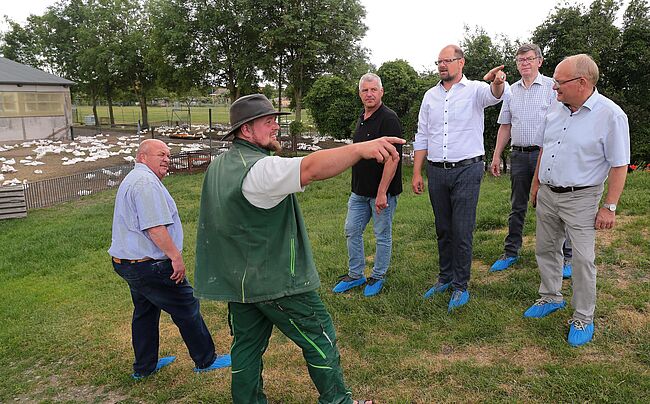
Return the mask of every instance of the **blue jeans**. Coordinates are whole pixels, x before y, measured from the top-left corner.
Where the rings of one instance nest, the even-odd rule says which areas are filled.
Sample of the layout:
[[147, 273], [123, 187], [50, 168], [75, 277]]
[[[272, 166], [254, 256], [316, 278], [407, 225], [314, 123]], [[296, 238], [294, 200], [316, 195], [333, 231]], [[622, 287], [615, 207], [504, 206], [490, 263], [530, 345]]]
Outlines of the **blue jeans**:
[[157, 364], [159, 347], [159, 322], [161, 309], [169, 313], [173, 321], [179, 329], [180, 333], [197, 368], [204, 368], [210, 365], [216, 359], [214, 342], [201, 315], [199, 301], [193, 296], [193, 289], [186, 278], [179, 284], [170, 279], [173, 269], [170, 260], [152, 260], [144, 262], [129, 264], [119, 264], [112, 261], [114, 269], [129, 285], [134, 306], [132, 322], [132, 342], [135, 354], [134, 371], [139, 374], [144, 376], [153, 372]]
[[377, 215], [375, 208], [375, 198], [360, 196], [352, 192], [348, 202], [348, 210], [345, 225], [345, 233], [347, 242], [349, 261], [349, 276], [354, 279], [358, 279], [363, 276], [365, 267], [365, 260], [363, 236], [364, 231], [371, 217], [373, 221], [373, 228], [376, 240], [376, 248], [374, 265], [371, 277], [378, 279], [383, 279], [389, 267], [392, 249], [392, 221], [397, 203], [397, 196], [387, 194], [388, 206]]

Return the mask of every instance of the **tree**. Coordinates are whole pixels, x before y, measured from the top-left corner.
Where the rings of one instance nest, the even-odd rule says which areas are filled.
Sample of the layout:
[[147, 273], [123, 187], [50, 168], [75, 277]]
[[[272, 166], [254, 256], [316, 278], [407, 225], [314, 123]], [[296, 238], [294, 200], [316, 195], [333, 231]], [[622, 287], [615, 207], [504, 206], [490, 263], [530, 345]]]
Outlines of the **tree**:
[[38, 17], [30, 16], [27, 23], [24, 28], [19, 24], [7, 18], [6, 21], [9, 26], [9, 30], [0, 36], [1, 41], [0, 52], [3, 56], [16, 62], [28, 65], [36, 68], [41, 67], [41, 63], [38, 58], [37, 48], [35, 43], [37, 39], [34, 32], [34, 25]]
[[[499, 65], [510, 66], [504, 70], [516, 71], [516, 69], [511, 67], [514, 63], [514, 45], [506, 38], [501, 38], [500, 42], [500, 46], [494, 44], [488, 34], [480, 27], [475, 28], [474, 32], [470, 32], [469, 28], [465, 26], [465, 36], [460, 46], [464, 50], [466, 63], [463, 71], [468, 78], [474, 80], [482, 80], [484, 75], [493, 68]], [[496, 142], [496, 138], [499, 126], [497, 122], [499, 114], [501, 108], [501, 104], [489, 107], [485, 109], [484, 132], [484, 144], [486, 155], [491, 156]]]
[[362, 107], [358, 94], [358, 87], [354, 84], [347, 82], [340, 77], [325, 75], [316, 80], [306, 96], [304, 101], [310, 112], [318, 131], [322, 134], [330, 135], [338, 139], [350, 138]]
[[541, 69], [545, 75], [552, 76], [555, 66], [567, 56], [582, 53], [590, 54], [601, 69], [601, 79], [598, 90], [607, 95], [611, 89], [610, 79], [612, 75], [610, 70], [616, 56], [612, 50], [619, 49], [620, 32], [614, 23], [619, 7], [619, 3], [613, 0], [594, 0], [586, 11], [582, 5], [566, 6], [562, 7], [556, 6], [555, 11], [539, 26], [533, 31], [532, 41], [541, 47], [546, 60]]
[[151, 0], [149, 9], [151, 14], [154, 48], [159, 52], [160, 74], [167, 87], [181, 93], [197, 86], [223, 86], [228, 89], [231, 101], [250, 93], [257, 92], [259, 79], [257, 59], [260, 59], [261, 45], [260, 39], [261, 31], [264, 27], [257, 15], [256, 3], [251, 0]]
[[361, 22], [366, 11], [358, 0], [293, 0], [289, 1], [269, 0], [261, 0], [257, 2], [261, 16], [260, 21], [267, 21], [268, 26], [264, 31], [262, 38], [268, 56], [264, 62], [264, 73], [267, 80], [274, 81], [278, 78], [282, 81], [288, 81], [291, 86], [296, 120], [301, 121], [302, 99], [316, 79], [322, 74], [345, 70], [344, 65], [357, 56], [365, 53], [360, 49], [358, 43], [365, 33], [367, 27]]
[[613, 87], [617, 89], [621, 106], [628, 115], [630, 126], [632, 161], [650, 161], [650, 71], [646, 68], [650, 60], [650, 14], [647, 0], [631, 0], [623, 16], [623, 30], [621, 36], [621, 45], [616, 54], [615, 72], [612, 77]]
[[418, 81], [418, 73], [404, 60], [387, 61], [378, 69], [377, 73], [381, 78], [384, 91], [383, 102], [389, 107], [394, 110], [400, 119], [404, 132], [408, 130], [413, 130], [416, 128], [406, 128], [406, 117], [416, 97]]

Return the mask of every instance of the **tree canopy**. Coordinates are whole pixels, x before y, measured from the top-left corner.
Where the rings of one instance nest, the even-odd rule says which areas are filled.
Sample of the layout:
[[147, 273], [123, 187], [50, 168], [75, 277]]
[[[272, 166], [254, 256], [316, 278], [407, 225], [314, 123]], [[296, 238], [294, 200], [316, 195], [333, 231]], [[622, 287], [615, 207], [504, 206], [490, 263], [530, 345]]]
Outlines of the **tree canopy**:
[[[34, 66], [77, 82], [75, 93], [83, 94], [95, 104], [102, 99], [111, 107], [114, 99], [134, 98], [140, 102], [145, 126], [147, 122], [147, 104], [152, 92], [163, 89], [180, 97], [209, 92], [211, 87], [226, 87], [231, 101], [243, 95], [258, 92], [290, 96], [297, 120], [301, 120], [303, 96], [318, 129], [338, 137], [349, 137], [360, 107], [356, 87], [359, 77], [369, 71], [376, 71], [382, 78], [385, 89], [384, 102], [396, 111], [402, 122], [407, 138], [412, 138], [417, 127], [417, 113], [424, 92], [438, 82], [437, 74], [430, 72], [417, 72], [404, 60], [388, 61], [377, 69], [368, 62], [368, 52], [359, 45], [367, 29], [363, 22], [366, 10], [358, 0], [60, 0], [40, 15], [31, 15], [23, 25], [8, 20], [8, 30], [0, 35], [0, 53], [12, 60]], [[645, 67], [650, 59], [650, 20], [648, 0], [631, 0], [624, 11], [622, 27], [617, 27], [616, 16], [623, 2], [616, 0], [594, 0], [589, 6], [568, 3], [557, 5], [543, 22], [533, 27], [531, 38], [512, 40], [502, 35], [492, 37], [480, 27], [467, 28], [460, 44], [466, 55], [465, 75], [471, 79], [480, 79], [492, 67], [503, 63], [511, 83], [519, 78], [514, 61], [514, 53], [519, 43], [532, 42], [541, 46], [545, 59], [540, 71], [550, 77], [556, 65], [567, 55], [589, 53], [600, 67], [599, 91], [619, 104], [626, 112], [630, 121], [633, 161], [650, 161], [650, 71]], [[499, 107], [486, 110], [485, 145], [488, 152], [494, 145]]]

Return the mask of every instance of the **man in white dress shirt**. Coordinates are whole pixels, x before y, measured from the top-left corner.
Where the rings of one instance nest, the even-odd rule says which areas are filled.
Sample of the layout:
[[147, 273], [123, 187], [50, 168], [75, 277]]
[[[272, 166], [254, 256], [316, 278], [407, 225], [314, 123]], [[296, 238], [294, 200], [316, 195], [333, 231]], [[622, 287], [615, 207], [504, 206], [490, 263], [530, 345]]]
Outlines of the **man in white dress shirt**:
[[484, 76], [484, 80], [493, 81], [489, 86], [486, 82], [469, 80], [462, 74], [465, 61], [463, 52], [457, 45], [449, 45], [442, 49], [436, 62], [441, 80], [438, 84], [425, 93], [419, 113], [418, 128], [414, 143], [414, 164], [412, 184], [415, 194], [424, 193], [424, 184], [421, 172], [426, 160], [429, 196], [434, 213], [439, 255], [440, 272], [437, 283], [425, 293], [425, 298], [444, 292], [451, 286], [453, 291], [448, 308], [450, 312], [468, 302], [469, 296], [467, 289], [471, 269], [473, 232], [476, 221], [476, 210], [481, 182], [484, 172], [484, 108], [499, 103], [504, 92], [506, 75], [502, 70], [503, 66], [496, 67]]
[[[599, 77], [598, 66], [588, 55], [581, 54], [568, 57], [557, 65], [553, 78], [558, 102], [551, 107], [540, 129], [544, 134], [543, 145], [531, 189], [531, 201], [536, 204], [536, 254], [541, 280], [539, 291], [541, 297], [523, 314], [527, 318], [541, 318], [566, 306], [561, 293], [562, 279], [560, 245], [566, 229], [573, 246], [573, 296], [571, 301], [574, 311], [571, 320], [568, 341], [571, 346], [584, 345], [592, 340], [594, 331], [593, 322], [596, 300], [595, 230], [614, 228], [616, 206], [624, 187], [630, 156], [629, 127], [626, 114], [614, 102], [599, 94], [595, 86]], [[608, 190], [601, 206], [600, 202], [606, 178], [608, 182]]]

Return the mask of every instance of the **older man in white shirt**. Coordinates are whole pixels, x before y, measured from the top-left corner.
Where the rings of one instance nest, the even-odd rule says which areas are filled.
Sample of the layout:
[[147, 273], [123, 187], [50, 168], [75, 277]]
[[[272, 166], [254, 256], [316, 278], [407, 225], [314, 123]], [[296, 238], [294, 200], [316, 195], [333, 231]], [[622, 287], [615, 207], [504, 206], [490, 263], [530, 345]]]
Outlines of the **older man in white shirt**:
[[414, 145], [414, 170], [412, 184], [415, 194], [424, 193], [424, 184], [421, 172], [426, 159], [429, 195], [434, 213], [439, 255], [440, 272], [437, 283], [425, 293], [425, 298], [444, 292], [451, 286], [453, 291], [448, 308], [449, 312], [469, 302], [468, 286], [472, 257], [473, 232], [476, 220], [476, 210], [481, 182], [484, 172], [484, 108], [500, 103], [506, 84], [503, 66], [497, 66], [484, 76], [484, 80], [493, 81], [489, 86], [486, 82], [468, 80], [462, 73], [465, 62], [463, 51], [457, 45], [449, 45], [442, 49], [436, 62], [441, 80], [438, 84], [426, 92], [421, 105]]
[[[573, 296], [571, 301], [574, 311], [570, 323], [568, 341], [571, 346], [584, 345], [592, 340], [594, 331], [593, 322], [596, 300], [595, 230], [614, 228], [616, 206], [624, 187], [630, 156], [629, 128], [626, 114], [612, 101], [598, 93], [595, 86], [599, 77], [598, 66], [587, 54], [569, 56], [556, 67], [553, 79], [559, 102], [551, 107], [541, 128], [544, 134], [544, 140], [531, 190], [531, 201], [537, 205], [536, 254], [541, 280], [539, 291], [541, 297], [524, 313], [525, 317], [540, 318], [567, 306], [561, 294], [562, 280], [560, 245], [566, 231], [573, 245]], [[608, 190], [602, 205], [598, 208], [607, 178]]]

